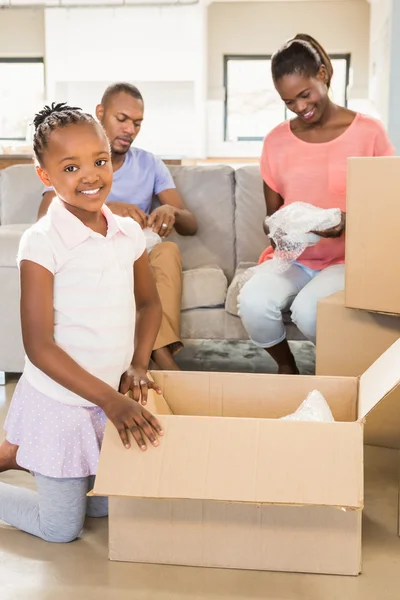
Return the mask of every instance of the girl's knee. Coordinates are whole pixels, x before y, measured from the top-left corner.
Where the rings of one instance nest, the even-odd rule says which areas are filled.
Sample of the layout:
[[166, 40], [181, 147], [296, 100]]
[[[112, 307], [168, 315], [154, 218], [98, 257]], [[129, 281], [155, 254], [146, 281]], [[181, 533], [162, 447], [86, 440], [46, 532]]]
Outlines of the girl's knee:
[[43, 523], [41, 527], [42, 539], [48, 542], [53, 543], [69, 543], [77, 539], [81, 532], [83, 527], [83, 523], [79, 522], [81, 523], [61, 524], [57, 527], [49, 525], [43, 525]]

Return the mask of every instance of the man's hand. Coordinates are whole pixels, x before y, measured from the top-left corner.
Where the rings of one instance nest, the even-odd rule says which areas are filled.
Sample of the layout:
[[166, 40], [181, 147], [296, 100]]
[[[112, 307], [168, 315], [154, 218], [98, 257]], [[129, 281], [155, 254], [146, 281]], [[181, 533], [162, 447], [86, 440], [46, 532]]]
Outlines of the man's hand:
[[154, 210], [148, 218], [147, 227], [151, 227], [156, 234], [160, 235], [160, 237], [164, 238], [168, 237], [172, 230], [174, 226], [178, 209], [172, 206], [168, 205], [162, 205]]
[[341, 215], [341, 222], [337, 226], [324, 231], [315, 231], [311, 232], [314, 233], [319, 236], [323, 238], [337, 238], [341, 237], [345, 230], [346, 224], [346, 213], [342, 212]]
[[119, 390], [121, 394], [127, 394], [128, 390], [132, 392], [133, 398], [136, 402], [140, 401], [143, 406], [147, 403], [148, 390], [153, 388], [156, 393], [161, 394], [161, 389], [153, 382], [148, 379], [146, 369], [130, 366], [128, 370], [122, 375]]
[[132, 204], [121, 202], [111, 202], [107, 204], [108, 208], [115, 214], [122, 217], [129, 217], [136, 221], [140, 225], [142, 229], [146, 228], [148, 225], [147, 221], [149, 217], [137, 206]]

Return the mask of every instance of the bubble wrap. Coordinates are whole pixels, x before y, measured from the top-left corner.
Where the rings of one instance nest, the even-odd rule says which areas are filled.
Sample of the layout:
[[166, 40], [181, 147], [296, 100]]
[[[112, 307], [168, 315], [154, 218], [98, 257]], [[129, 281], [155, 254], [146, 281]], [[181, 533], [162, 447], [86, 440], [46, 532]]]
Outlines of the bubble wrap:
[[276, 246], [273, 258], [277, 272], [285, 272], [289, 267], [304, 251], [307, 247], [315, 245], [320, 241], [321, 237], [311, 231], [323, 231], [335, 227], [341, 223], [341, 213], [340, 209], [324, 209], [302, 202], [295, 202], [281, 209], [265, 220], [269, 228], [269, 237], [275, 242]]
[[146, 241], [146, 249], [149, 254], [153, 248], [157, 245], [162, 242], [161, 237], [150, 228], [147, 228], [143, 230], [143, 231]]
[[323, 395], [317, 390], [313, 390], [294, 413], [282, 418], [282, 420], [301, 421], [328, 422], [334, 422], [334, 419], [330, 409]]

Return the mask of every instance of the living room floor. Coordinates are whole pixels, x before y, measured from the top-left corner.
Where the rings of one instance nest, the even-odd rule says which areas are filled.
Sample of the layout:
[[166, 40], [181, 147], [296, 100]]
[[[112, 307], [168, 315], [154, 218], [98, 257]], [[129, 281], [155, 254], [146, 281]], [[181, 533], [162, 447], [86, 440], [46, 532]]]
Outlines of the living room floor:
[[[181, 599], [212, 600], [229, 598], [239, 600], [260, 599], [281, 600], [397, 600], [400, 596], [400, 540], [397, 536], [397, 506], [398, 452], [366, 446], [365, 464], [366, 470], [365, 507], [363, 525], [363, 574], [358, 577], [347, 577], [242, 571], [118, 563], [107, 561], [107, 520], [88, 519], [81, 539], [70, 544], [62, 545], [49, 544], [0, 523], [0, 564], [1, 600], [93, 600], [176, 600]], [[15, 379], [0, 388], [0, 431], [16, 383]], [[33, 488], [35, 483], [30, 475], [16, 472], [9, 472], [0, 476], [1, 481]]]

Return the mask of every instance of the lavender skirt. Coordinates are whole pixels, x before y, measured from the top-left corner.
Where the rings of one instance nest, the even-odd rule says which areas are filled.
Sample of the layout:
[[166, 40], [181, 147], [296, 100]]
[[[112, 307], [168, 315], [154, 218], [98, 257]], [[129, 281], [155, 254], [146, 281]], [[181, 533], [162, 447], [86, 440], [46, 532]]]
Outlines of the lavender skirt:
[[103, 440], [106, 418], [105, 413], [98, 407], [82, 407], [64, 404], [54, 400], [36, 390], [22, 376], [15, 390], [5, 423], [6, 438], [10, 443], [18, 445], [17, 462], [21, 467], [48, 477], [67, 478], [85, 477], [96, 474], [101, 445]]

